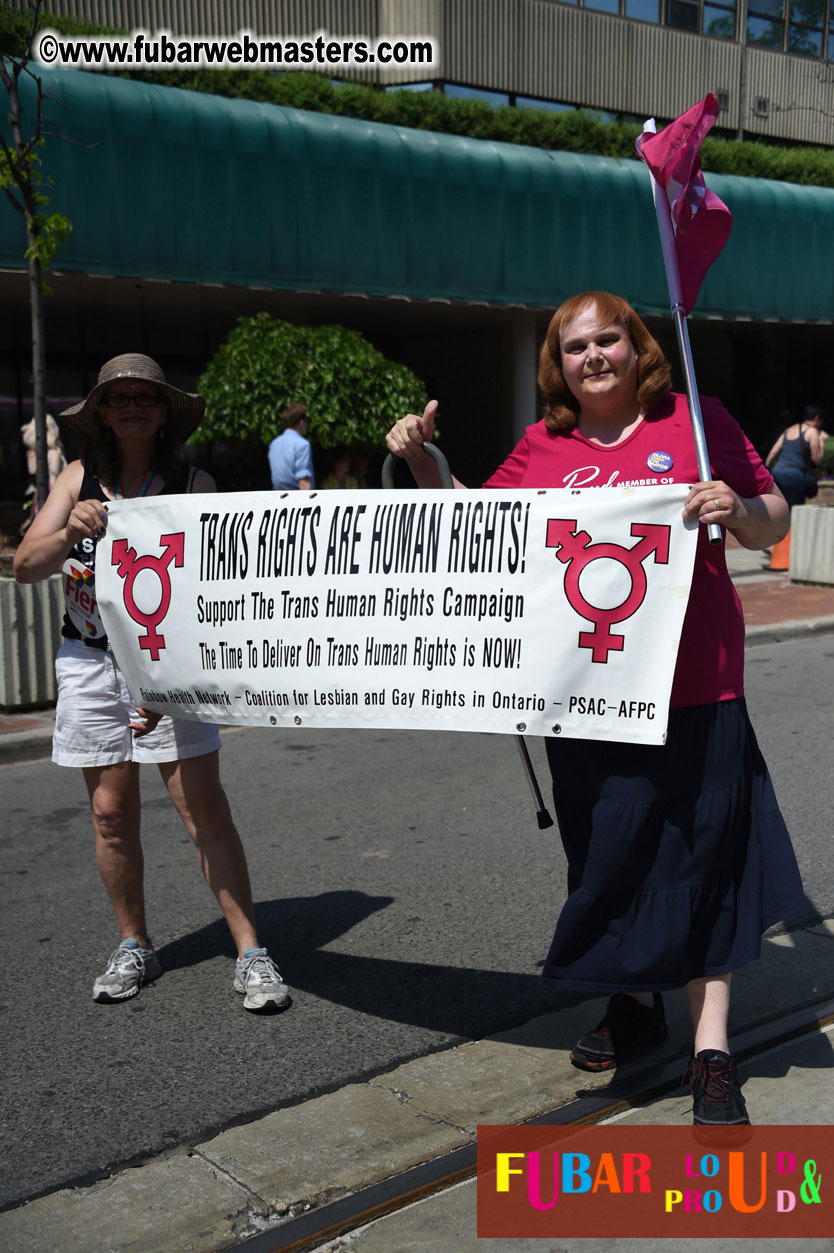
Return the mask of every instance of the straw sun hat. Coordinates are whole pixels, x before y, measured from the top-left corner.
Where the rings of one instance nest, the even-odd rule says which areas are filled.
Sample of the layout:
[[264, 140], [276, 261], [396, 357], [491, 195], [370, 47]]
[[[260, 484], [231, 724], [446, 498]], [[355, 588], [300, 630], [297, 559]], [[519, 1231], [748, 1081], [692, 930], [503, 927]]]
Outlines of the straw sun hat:
[[111, 384], [123, 379], [142, 381], [153, 385], [164, 397], [168, 407], [167, 422], [176, 426], [181, 440], [185, 441], [198, 426], [204, 415], [206, 403], [205, 397], [177, 389], [166, 382], [164, 373], [156, 361], [146, 355], [131, 353], [115, 357], [106, 362], [99, 372], [97, 384], [83, 401], [63, 411], [60, 416], [69, 426], [85, 435], [92, 437], [100, 426], [96, 405]]

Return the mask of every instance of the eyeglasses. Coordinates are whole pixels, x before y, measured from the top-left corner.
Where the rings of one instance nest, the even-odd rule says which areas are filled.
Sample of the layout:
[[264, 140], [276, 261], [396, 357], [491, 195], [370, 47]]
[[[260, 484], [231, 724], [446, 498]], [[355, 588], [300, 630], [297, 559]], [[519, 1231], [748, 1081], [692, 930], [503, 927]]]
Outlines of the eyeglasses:
[[131, 402], [140, 407], [149, 407], [165, 402], [162, 396], [149, 393], [129, 394], [120, 393], [111, 396], [100, 402], [108, 407], [121, 408], [127, 407]]

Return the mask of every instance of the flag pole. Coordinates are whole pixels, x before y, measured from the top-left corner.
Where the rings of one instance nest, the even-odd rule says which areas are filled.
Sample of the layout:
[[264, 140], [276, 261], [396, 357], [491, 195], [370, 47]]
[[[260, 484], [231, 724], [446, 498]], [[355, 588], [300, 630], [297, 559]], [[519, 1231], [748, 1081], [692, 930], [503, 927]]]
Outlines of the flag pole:
[[[652, 170], [648, 169], [651, 182], [672, 314], [674, 321], [695, 445], [698, 470], [701, 481], [711, 480], [711, 471], [698, 392], [683, 300], [669, 203], [665, 190], [654, 177]], [[710, 523], [707, 528], [709, 542], [714, 544], [723, 542], [720, 524]], [[643, 132], [656, 133], [656, 121], [652, 118], [645, 121]]]

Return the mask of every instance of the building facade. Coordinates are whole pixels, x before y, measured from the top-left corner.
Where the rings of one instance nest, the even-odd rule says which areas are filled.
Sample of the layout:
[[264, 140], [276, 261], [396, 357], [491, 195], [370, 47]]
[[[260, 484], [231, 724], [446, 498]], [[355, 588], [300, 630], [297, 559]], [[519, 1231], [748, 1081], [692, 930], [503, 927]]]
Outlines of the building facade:
[[[337, 322], [361, 330], [385, 353], [414, 369], [442, 404], [444, 445], [466, 481], [481, 482], [536, 413], [536, 356], [553, 306], [577, 289], [608, 286], [640, 307], [673, 361], [676, 355], [646, 172], [638, 162], [606, 160], [365, 123], [75, 71], [57, 71], [49, 93], [55, 111], [45, 154], [52, 208], [67, 214], [75, 229], [57, 255], [47, 307], [48, 389], [53, 412], [87, 392], [102, 361], [124, 350], [156, 355], [174, 380], [191, 388], [238, 317], [263, 310], [297, 323]], [[707, 0], [658, 0], [663, 4], [696, 4], [698, 30], [678, 29], [688, 14], [658, 7], [656, 20], [635, 14], [635, 0], [616, 0], [630, 11], [607, 13], [551, 0], [414, 0], [226, 4], [53, 0], [64, 11], [122, 28], [210, 34], [340, 32], [390, 36], [432, 34], [441, 46], [442, 65], [429, 86], [457, 92], [505, 94], [518, 107], [528, 98], [668, 118], [731, 80], [715, 76], [735, 56], [761, 56], [786, 72], [825, 73], [824, 59], [717, 36]], [[737, 220], [730, 242], [708, 276], [690, 325], [700, 390], [721, 396], [762, 448], [782, 411], [813, 401], [834, 407], [828, 364], [834, 312], [834, 191], [749, 179], [710, 179]], [[17, 497], [24, 472], [17, 427], [28, 415], [28, 296], [20, 221], [0, 202], [0, 499]], [[227, 455], [218, 474], [222, 486], [245, 486]], [[684, 86], [677, 82], [668, 61], [676, 59]]]
[[[417, 69], [356, 70], [356, 74], [390, 84], [419, 83], [454, 92], [481, 93], [498, 103], [590, 108], [614, 115], [670, 120], [711, 90], [722, 106], [718, 125], [732, 136], [834, 146], [834, 0], [50, 0], [50, 10], [122, 29], [168, 30], [179, 35], [233, 35], [244, 28], [261, 35], [304, 35], [323, 30], [335, 35], [432, 36], [439, 46], [440, 62], [429, 76]], [[26, 9], [26, 0], [12, 0], [13, 7]]]

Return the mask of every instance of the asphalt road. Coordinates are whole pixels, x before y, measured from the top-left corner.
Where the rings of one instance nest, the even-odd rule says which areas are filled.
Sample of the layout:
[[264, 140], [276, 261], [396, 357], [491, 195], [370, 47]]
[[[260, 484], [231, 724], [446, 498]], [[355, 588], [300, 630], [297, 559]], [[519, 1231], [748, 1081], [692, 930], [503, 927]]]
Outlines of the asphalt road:
[[[7, 1206], [63, 1185], [88, 1181], [148, 1156], [425, 1054], [521, 1022], [560, 1003], [537, 979], [564, 893], [564, 861], [555, 830], [539, 832], [515, 745], [504, 737], [401, 732], [224, 732], [223, 775], [249, 855], [260, 931], [294, 991], [294, 1005], [281, 1016], [248, 1015], [231, 989], [234, 949], [155, 770], [143, 773], [146, 884], [151, 930], [166, 973], [134, 1000], [114, 1007], [93, 1004], [90, 988], [118, 938], [95, 868], [86, 798], [80, 775], [42, 762], [0, 768], [4, 818], [2, 871], [6, 881], [2, 922], [5, 1110], [0, 1204]], [[834, 915], [834, 871], [830, 854], [830, 718], [834, 636], [748, 649], [748, 701], [797, 849], [809, 899], [805, 917]], [[542, 743], [529, 743], [544, 791], [547, 778]]]

